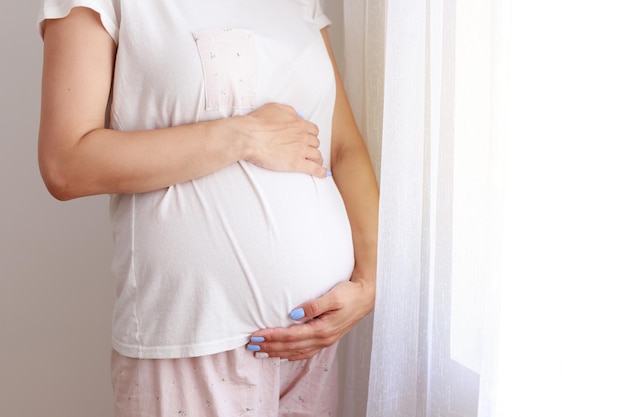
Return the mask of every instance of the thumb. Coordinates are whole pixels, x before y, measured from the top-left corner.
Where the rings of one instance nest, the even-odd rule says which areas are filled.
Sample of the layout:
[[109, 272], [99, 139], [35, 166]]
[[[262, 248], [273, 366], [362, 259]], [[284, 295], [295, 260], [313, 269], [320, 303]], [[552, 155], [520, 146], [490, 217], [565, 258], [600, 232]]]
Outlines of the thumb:
[[305, 303], [296, 308], [289, 313], [290, 318], [295, 321], [301, 321], [313, 319], [335, 309], [335, 305], [333, 293], [333, 289], [329, 292], [318, 298]]

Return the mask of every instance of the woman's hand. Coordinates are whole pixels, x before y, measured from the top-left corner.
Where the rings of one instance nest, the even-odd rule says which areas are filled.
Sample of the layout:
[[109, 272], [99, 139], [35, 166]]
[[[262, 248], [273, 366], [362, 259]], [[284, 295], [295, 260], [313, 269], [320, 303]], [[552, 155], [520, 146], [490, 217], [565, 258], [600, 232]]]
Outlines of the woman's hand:
[[326, 177], [328, 170], [322, 167], [324, 161], [319, 150], [320, 142], [318, 138], [319, 130], [316, 125], [299, 117], [297, 113], [292, 107], [275, 103], [265, 105], [245, 116], [233, 118], [239, 125], [240, 132], [243, 136], [247, 150], [245, 160], [261, 167], [272, 170], [281, 171], [301, 172], [321, 178]]
[[292, 319], [303, 322], [287, 328], [277, 328], [260, 330], [252, 335], [248, 349], [256, 353], [257, 358], [276, 357], [293, 361], [311, 358], [323, 349], [336, 343], [339, 339], [356, 325], [358, 321], [366, 315], [373, 309], [375, 289], [370, 281], [347, 281], [338, 284], [327, 293], [321, 297], [303, 304], [291, 312]]

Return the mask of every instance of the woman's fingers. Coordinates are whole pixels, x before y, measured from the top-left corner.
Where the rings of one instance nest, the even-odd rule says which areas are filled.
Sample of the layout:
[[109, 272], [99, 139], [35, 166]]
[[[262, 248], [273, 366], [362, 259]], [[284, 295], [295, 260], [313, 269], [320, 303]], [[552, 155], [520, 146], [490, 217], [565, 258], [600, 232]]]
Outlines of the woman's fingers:
[[246, 160], [264, 168], [279, 171], [301, 172], [318, 177], [323, 178], [328, 175], [328, 170], [323, 168], [324, 161], [320, 150], [319, 129], [315, 124], [301, 118], [292, 107], [279, 104], [271, 103], [265, 105], [249, 114], [246, 119], [249, 123], [244, 123], [242, 127], [250, 149], [250, 155]]
[[294, 325], [288, 328], [283, 328], [271, 329], [265, 332], [265, 336], [260, 337], [258, 336], [251, 338], [251, 342], [248, 346], [248, 350], [255, 353], [256, 358], [273, 357], [279, 357], [283, 359], [296, 360], [307, 359], [312, 357], [323, 349], [335, 343], [339, 338], [339, 334], [331, 331], [327, 333], [323, 328], [324, 326], [320, 319], [313, 319], [306, 323]]
[[278, 357], [291, 360], [309, 359], [323, 349], [335, 343], [371, 310], [372, 300], [372, 295], [361, 285], [351, 281], [346, 281], [337, 285], [324, 295], [301, 305], [290, 313], [291, 319], [298, 323], [286, 328], [277, 328], [261, 330], [253, 334], [248, 345], [248, 349], [255, 353], [256, 357]]

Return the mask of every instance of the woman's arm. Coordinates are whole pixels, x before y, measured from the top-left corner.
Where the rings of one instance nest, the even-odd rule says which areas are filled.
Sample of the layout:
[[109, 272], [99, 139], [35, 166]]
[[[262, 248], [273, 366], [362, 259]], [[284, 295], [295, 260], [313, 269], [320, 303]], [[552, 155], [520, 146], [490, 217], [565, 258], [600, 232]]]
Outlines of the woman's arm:
[[368, 153], [354, 118], [333, 56], [327, 31], [323, 29], [322, 33], [335, 69], [337, 84], [336, 102], [334, 111], [332, 135], [332, 164], [333, 176], [345, 203], [352, 230], [355, 259], [355, 267], [350, 281], [340, 283], [323, 296], [300, 306], [304, 314], [305, 323], [286, 328], [268, 329], [256, 332], [251, 336], [264, 338], [265, 342], [252, 344], [260, 345], [261, 351], [270, 355], [292, 360], [309, 359], [322, 349], [335, 343], [373, 309], [375, 296], [377, 259], [378, 207], [378, 187]]
[[378, 222], [379, 192], [378, 185], [368, 151], [354, 119], [352, 112], [331, 48], [328, 34], [323, 30], [324, 38], [335, 69], [335, 74], [338, 86], [337, 91], [333, 122], [332, 166], [334, 179], [343, 198], [351, 225], [355, 255], [355, 269], [352, 276], [351, 281], [362, 285], [367, 296], [363, 298], [368, 301], [367, 313], [373, 309], [376, 280], [378, 236]]
[[324, 178], [327, 171], [322, 166], [317, 126], [299, 118], [292, 107], [276, 104], [263, 106], [249, 115], [150, 131], [122, 132], [105, 129], [105, 115], [115, 64], [116, 45], [102, 25], [98, 14], [91, 9], [77, 7], [65, 18], [46, 21], [44, 30], [44, 56], [39, 147], [40, 170], [45, 183], [52, 195], [61, 200], [96, 194], [144, 192], [161, 188], [209, 174], [239, 160], [247, 160], [265, 168], [282, 171], [297, 171]]

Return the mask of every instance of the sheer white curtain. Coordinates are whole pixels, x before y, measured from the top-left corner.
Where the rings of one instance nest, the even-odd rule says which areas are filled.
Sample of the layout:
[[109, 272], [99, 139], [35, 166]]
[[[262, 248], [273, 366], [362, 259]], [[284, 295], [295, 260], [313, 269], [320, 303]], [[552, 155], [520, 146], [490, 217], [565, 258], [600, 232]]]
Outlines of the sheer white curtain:
[[389, 0], [387, 12], [387, 38], [381, 174], [381, 206], [379, 290], [375, 318], [367, 416], [466, 416], [489, 415], [493, 390], [494, 346], [497, 310], [499, 227], [501, 129], [498, 122], [503, 103], [495, 88], [502, 70], [500, 57], [502, 36], [500, 3], [484, 0], [440, 0], [418, 1]]
[[495, 54], [500, 52], [500, 8], [488, 0], [455, 1], [443, 0], [345, 0], [335, 19], [340, 16], [344, 31], [339, 35], [343, 48], [340, 59], [350, 98], [379, 173], [381, 192], [379, 291], [373, 322], [366, 320], [343, 341], [342, 352], [345, 365], [342, 417], [387, 416], [487, 416], [491, 406], [493, 355], [496, 303], [497, 250], [500, 158], [493, 158], [499, 151], [499, 119], [500, 99], [493, 88], [501, 69]]

